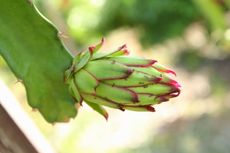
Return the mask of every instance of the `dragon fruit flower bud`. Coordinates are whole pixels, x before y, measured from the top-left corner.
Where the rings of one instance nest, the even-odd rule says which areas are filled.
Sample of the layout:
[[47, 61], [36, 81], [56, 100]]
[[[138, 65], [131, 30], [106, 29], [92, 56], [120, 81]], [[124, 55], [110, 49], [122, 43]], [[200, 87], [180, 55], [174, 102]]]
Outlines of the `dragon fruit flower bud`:
[[89, 47], [87, 51], [79, 53], [74, 59], [71, 67], [65, 72], [65, 80], [68, 85], [69, 83], [69, 89], [72, 95], [75, 99], [77, 103], [82, 104], [83, 101], [107, 119], [108, 118], [108, 114], [103, 106], [111, 107], [119, 110], [147, 111], [154, 112], [155, 110], [152, 105], [167, 101], [171, 98], [176, 97], [180, 94], [180, 86], [177, 81], [170, 78], [167, 74], [170, 73], [176, 75], [175, 72], [157, 63], [157, 60], [145, 59], [141, 58], [127, 57], [128, 51], [125, 44], [111, 53], [103, 54], [97, 52], [104, 43], [104, 38], [98, 45]]

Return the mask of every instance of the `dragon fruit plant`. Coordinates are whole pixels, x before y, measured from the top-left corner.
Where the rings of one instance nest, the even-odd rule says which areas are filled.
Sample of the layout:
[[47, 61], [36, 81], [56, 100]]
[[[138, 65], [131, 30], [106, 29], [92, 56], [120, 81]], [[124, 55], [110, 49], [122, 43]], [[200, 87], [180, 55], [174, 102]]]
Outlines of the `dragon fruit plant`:
[[103, 107], [104, 106], [122, 110], [143, 111], [147, 111], [154, 112], [155, 110], [152, 105], [167, 101], [171, 98], [176, 97], [180, 94], [180, 85], [174, 80], [169, 77], [166, 73], [171, 73], [175, 75], [174, 71], [168, 69], [161, 65], [155, 60], [138, 58], [128, 57], [124, 56], [129, 53], [125, 44], [116, 50], [107, 54], [103, 54], [98, 51], [104, 43], [104, 38], [100, 43], [95, 46], [89, 47], [87, 51], [79, 53], [74, 59], [71, 67], [65, 72], [65, 81], [69, 86], [69, 90], [77, 103], [81, 105], [83, 101], [107, 119], [109, 115]]
[[1, 4], [0, 15], [0, 54], [6, 62], [16, 77], [25, 87], [28, 102], [31, 107], [39, 111], [46, 120], [51, 123], [58, 122], [65, 122], [77, 115], [78, 110], [75, 106], [76, 104], [80, 105], [83, 101], [106, 118], [108, 118], [108, 114], [102, 106], [106, 106], [122, 110], [147, 111], [155, 111], [152, 105], [168, 100], [179, 95], [180, 91], [180, 87], [178, 83], [167, 76], [167, 73], [175, 74], [174, 72], [160, 65], [154, 60], [127, 57], [123, 55], [128, 54], [125, 44], [113, 52], [105, 54], [98, 52], [104, 41], [95, 46], [90, 47], [87, 51], [79, 53], [75, 58], [68, 52], [59, 39], [58, 31], [53, 24], [39, 14], [38, 9], [34, 6], [33, 1], [19, 0], [0, 0]]

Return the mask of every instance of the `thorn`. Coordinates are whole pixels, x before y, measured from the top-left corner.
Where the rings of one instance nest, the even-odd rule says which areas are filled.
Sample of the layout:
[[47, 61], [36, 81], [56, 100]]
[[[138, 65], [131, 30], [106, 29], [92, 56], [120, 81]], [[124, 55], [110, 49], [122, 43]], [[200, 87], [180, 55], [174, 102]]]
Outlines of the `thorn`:
[[82, 106], [82, 104], [78, 103], [77, 103], [76, 102], [75, 107], [77, 110]]
[[33, 1], [31, 0], [26, 0], [28, 4], [33, 5]]
[[63, 119], [63, 123], [64, 122], [66, 123], [70, 121], [70, 118], [66, 117]]
[[32, 112], [37, 112], [39, 110], [36, 108], [32, 108]]
[[17, 79], [17, 82], [16, 80], [15, 84], [19, 83], [23, 83], [23, 80], [21, 79]]
[[59, 31], [58, 34], [58, 36], [62, 38], [67, 39], [69, 38], [68, 35], [67, 35], [63, 32]]

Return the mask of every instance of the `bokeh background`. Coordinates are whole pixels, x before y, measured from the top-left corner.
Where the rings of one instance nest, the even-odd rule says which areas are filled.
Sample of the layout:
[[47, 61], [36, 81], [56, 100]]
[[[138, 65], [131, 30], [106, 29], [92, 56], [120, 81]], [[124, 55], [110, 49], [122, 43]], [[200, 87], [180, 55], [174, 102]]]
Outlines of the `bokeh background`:
[[48, 124], [39, 113], [31, 110], [27, 103], [24, 87], [19, 83], [15, 83], [16, 79], [0, 56], [0, 77], [5, 81], [26, 111], [58, 153], [173, 153], [230, 153], [230, 147], [230, 65], [230, 0], [106, 0], [37, 0], [36, 5], [43, 14], [56, 25], [60, 32], [60, 36], [68, 49], [74, 54], [87, 48], [88, 45], [98, 43], [102, 37], [106, 37], [106, 43], [102, 50], [109, 51], [125, 43], [127, 44], [132, 56], [136, 56], [156, 59], [161, 63], [168, 66], [177, 72], [176, 80], [182, 85], [182, 91], [180, 96], [171, 100], [170, 102], [157, 105], [155, 113], [145, 113], [108, 109], [110, 116], [109, 121], [105, 121], [102, 117], [85, 105], [80, 109], [77, 117], [68, 123], [58, 123], [54, 125]]

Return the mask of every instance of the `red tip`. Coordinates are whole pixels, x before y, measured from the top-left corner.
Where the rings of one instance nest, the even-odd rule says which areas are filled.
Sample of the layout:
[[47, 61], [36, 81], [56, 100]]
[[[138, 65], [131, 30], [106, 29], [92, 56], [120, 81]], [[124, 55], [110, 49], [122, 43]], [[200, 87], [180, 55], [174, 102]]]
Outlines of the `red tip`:
[[174, 75], [175, 77], [176, 75], [176, 73], [172, 70], [167, 70], [163, 71], [166, 73], [170, 73]]
[[163, 68], [159, 68], [153, 65], [154, 68], [163, 73], [170, 73], [174, 75], [175, 77], [176, 75], [176, 73], [172, 70], [164, 68], [162, 69]]
[[182, 86], [176, 81], [171, 79], [169, 83], [170, 84], [176, 87], [176, 88], [180, 88]]
[[94, 49], [95, 51], [95, 46], [91, 46], [88, 48], [91, 53], [93, 53]]

